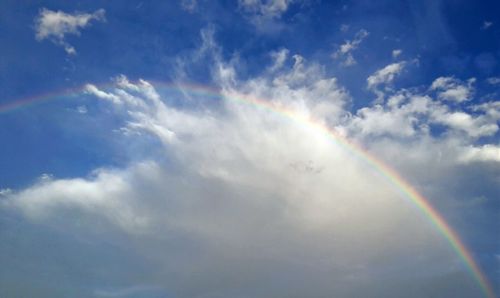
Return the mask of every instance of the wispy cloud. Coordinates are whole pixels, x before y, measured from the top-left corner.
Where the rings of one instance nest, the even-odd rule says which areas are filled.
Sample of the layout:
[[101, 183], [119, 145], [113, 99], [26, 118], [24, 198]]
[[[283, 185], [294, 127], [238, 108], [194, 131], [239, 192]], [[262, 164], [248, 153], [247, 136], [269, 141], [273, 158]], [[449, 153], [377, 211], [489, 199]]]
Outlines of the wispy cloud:
[[342, 65], [347, 66], [351, 66], [357, 63], [353, 55], [353, 51], [355, 51], [363, 41], [364, 39], [368, 37], [369, 33], [366, 29], [361, 29], [355, 35], [353, 40], [347, 40], [340, 46], [338, 50], [333, 53], [332, 56], [335, 59], [342, 59]]

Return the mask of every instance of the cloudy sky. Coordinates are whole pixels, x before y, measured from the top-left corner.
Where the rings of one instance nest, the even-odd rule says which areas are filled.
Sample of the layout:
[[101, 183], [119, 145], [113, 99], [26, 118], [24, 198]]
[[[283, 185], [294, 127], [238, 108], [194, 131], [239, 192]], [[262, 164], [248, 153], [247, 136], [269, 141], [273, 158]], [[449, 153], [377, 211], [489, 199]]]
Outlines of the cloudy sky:
[[[495, 1], [440, 0], [372, 1], [270, 0], [211, 1], [205, 0], [153, 1], [6, 1], [0, 3], [0, 276], [0, 297], [385, 297], [494, 297], [500, 290], [500, 4]], [[419, 207], [400, 182], [413, 188], [437, 212], [435, 217]], [[434, 220], [442, 219], [467, 250], [458, 252]]]

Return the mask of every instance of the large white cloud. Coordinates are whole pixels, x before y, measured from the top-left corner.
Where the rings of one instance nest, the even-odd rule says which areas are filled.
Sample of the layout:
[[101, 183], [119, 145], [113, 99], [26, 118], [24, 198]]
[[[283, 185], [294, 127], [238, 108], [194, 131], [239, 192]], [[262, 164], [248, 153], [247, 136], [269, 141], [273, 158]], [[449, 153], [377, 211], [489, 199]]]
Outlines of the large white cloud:
[[[498, 114], [495, 102], [472, 108], [476, 114], [470, 114], [465, 110], [454, 110], [424, 92], [399, 90], [385, 102], [366, 107], [352, 113], [348, 109], [351, 99], [347, 91], [318, 64], [282, 50], [273, 54], [274, 61], [261, 75], [245, 80], [238, 78], [237, 65], [220, 57], [210, 33], [197, 55], [213, 55], [212, 75], [224, 96], [212, 105], [204, 105], [205, 96], [186, 90], [194, 104], [184, 107], [168, 103], [170, 94], [143, 80], [132, 81], [123, 76], [116, 77], [113, 89], [101, 89], [89, 83], [85, 91], [105, 103], [122, 122], [121, 130], [127, 134], [129, 142], [147, 142], [151, 137], [157, 140], [147, 146], [160, 146], [159, 155], [120, 169], [97, 169], [87, 177], [68, 179], [45, 178], [24, 189], [1, 191], [2, 213], [17, 210], [28, 219], [89, 239], [84, 247], [110, 239], [148, 268], [148, 274], [138, 279], [133, 269], [126, 273], [129, 282], [109, 288], [94, 281], [87, 290], [97, 296], [164, 290], [176, 297], [402, 297], [442, 296], [469, 297], [478, 295], [478, 289], [464, 270], [459, 259], [425, 216], [417, 211], [378, 171], [366, 166], [366, 162], [313, 126], [258, 106], [242, 102], [234, 97], [259, 98], [270, 104], [284, 108], [305, 119], [311, 118], [357, 141], [399, 170], [436, 203], [452, 206], [457, 198], [443, 190], [443, 177], [462, 174], [455, 168], [485, 161], [498, 161], [498, 145], [476, 145], [475, 139], [495, 134], [493, 127], [475, 135], [474, 130], [496, 125]], [[391, 82], [402, 69], [391, 66], [373, 76], [373, 86]], [[85, 264], [68, 262], [57, 274], [66, 276], [72, 269], [85, 277], [93, 263]], [[445, 131], [438, 135], [432, 133], [432, 125], [445, 125]], [[465, 114], [468, 120], [456, 121], [457, 113]], [[460, 214], [461, 209], [452, 209], [449, 216]]]

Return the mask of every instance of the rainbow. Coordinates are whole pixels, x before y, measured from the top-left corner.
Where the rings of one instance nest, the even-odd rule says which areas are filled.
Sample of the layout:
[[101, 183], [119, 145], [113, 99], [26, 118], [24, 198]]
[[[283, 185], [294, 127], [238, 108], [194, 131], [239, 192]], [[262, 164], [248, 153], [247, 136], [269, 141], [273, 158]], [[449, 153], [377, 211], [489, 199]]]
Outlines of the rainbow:
[[[496, 297], [494, 292], [488, 280], [475, 261], [471, 253], [462, 242], [459, 236], [450, 226], [439, 212], [430, 204], [428, 200], [424, 197], [391, 167], [359, 145], [318, 121], [301, 115], [283, 106], [274, 104], [270, 101], [256, 98], [246, 95], [233, 92], [222, 94], [219, 90], [204, 86], [188, 84], [175, 84], [159, 81], [151, 81], [155, 87], [159, 86], [171, 91], [189, 92], [194, 95], [217, 97], [259, 107], [305, 125], [322, 133], [370, 167], [376, 170], [387, 182], [395, 187], [401, 193], [403, 197], [416, 207], [421, 213], [427, 217], [432, 224], [444, 237], [469, 271], [486, 297], [491, 298]], [[9, 112], [47, 101], [80, 95], [86, 93], [84, 85], [79, 87], [41, 94], [7, 102], [0, 105], [0, 115]], [[100, 89], [109, 89], [113, 87], [114, 83], [98, 84]]]

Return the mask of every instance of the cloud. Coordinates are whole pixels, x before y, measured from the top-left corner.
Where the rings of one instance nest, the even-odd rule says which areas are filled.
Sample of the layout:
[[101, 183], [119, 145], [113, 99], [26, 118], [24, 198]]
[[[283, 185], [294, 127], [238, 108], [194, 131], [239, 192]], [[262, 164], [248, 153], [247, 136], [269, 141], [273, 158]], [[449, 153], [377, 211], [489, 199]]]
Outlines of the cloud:
[[260, 15], [267, 18], [273, 18], [280, 17], [288, 8], [292, 0], [273, 0], [269, 1], [255, 0], [239, 0], [239, 5], [246, 11]]
[[8, 188], [3, 188], [5, 189], [0, 189], [0, 196], [5, 196], [13, 192], [12, 191], [12, 190]]
[[87, 107], [82, 105], [83, 106], [78, 106], [76, 110], [77, 110], [78, 113], [83, 114], [87, 114], [88, 110]]
[[[190, 297], [204, 294], [230, 298], [237, 292], [274, 297], [288, 297], [293, 294], [319, 296], [364, 296], [382, 285], [393, 285], [414, 275], [404, 268], [411, 266], [414, 270], [442, 274], [462, 268], [447, 269], [456, 261], [445, 242], [413, 207], [401, 199], [399, 192], [327, 138], [322, 132], [254, 106], [223, 98], [222, 110], [187, 110], [166, 104], [152, 84], [145, 81], [131, 82], [122, 76], [114, 90], [98, 91], [120, 97], [120, 101], [107, 101], [123, 119], [126, 128], [149, 134], [160, 141], [174, 168], [158, 160], [139, 163], [123, 169], [98, 169], [87, 178], [55, 179], [39, 182], [28, 188], [8, 195], [2, 200], [4, 207], [19, 211], [32, 221], [46, 223], [72, 221], [76, 215], [84, 225], [106, 225], [105, 231], [117, 228], [142, 243], [138, 249], [140, 254], [156, 260], [154, 279], [143, 281], [149, 284], [154, 280], [162, 280], [161, 285], [179, 297]], [[222, 91], [230, 99], [236, 87], [249, 96], [265, 96], [274, 104], [283, 104], [299, 113], [315, 115], [322, 120], [336, 114], [345, 101], [345, 94], [334, 81], [296, 57], [295, 64], [278, 76], [279, 80], [259, 78], [232, 86], [231, 80]], [[134, 92], [143, 105], [133, 105], [120, 94]], [[411, 282], [415, 287], [425, 289], [430, 285], [424, 278]], [[393, 286], [393, 293], [405, 293], [406, 287]], [[408, 261], [406, 256], [419, 254], [418, 262]], [[64, 229], [78, 229], [68, 222]], [[99, 294], [116, 294], [99, 290]], [[130, 139], [141, 138], [142, 133]]]
[[[117, 126], [102, 128], [125, 132], [128, 144], [155, 147], [158, 153], [120, 168], [100, 167], [85, 177], [40, 179], [26, 188], [3, 192], [0, 197], [0, 208], [3, 231], [0, 238], [34, 228], [20, 225], [13, 214], [34, 223], [36, 228], [50, 227], [72, 244], [60, 245], [52, 237], [41, 239], [37, 247], [48, 246], [67, 253], [52, 259], [42, 256], [30, 260], [31, 266], [48, 270], [37, 279], [46, 284], [53, 280], [78, 279], [75, 283], [85, 282], [82, 296], [120, 296], [157, 290], [175, 297], [291, 297], [400, 297], [447, 296], [470, 297], [479, 296], [476, 286], [446, 241], [429, 221], [378, 171], [313, 125], [296, 119], [311, 119], [343, 135], [394, 167], [437, 206], [456, 206], [442, 209], [449, 218], [460, 218], [464, 211], [456, 200], [469, 201], [483, 195], [478, 208], [496, 198], [496, 193], [466, 194], [455, 181], [470, 181], [472, 170], [486, 161], [497, 162], [498, 145], [480, 145], [471, 134], [497, 122], [498, 103], [492, 102], [466, 108], [451, 106], [419, 88], [394, 90], [387, 101], [351, 111], [352, 99], [348, 91], [318, 63], [284, 49], [270, 53], [274, 61], [259, 74], [241, 79], [237, 60], [224, 61], [210, 30], [203, 30], [201, 48], [183, 61], [184, 66], [201, 61], [207, 64], [220, 97], [190, 90], [191, 105], [172, 104], [178, 96], [145, 80], [132, 81], [123, 75], [114, 78], [112, 87], [86, 86], [88, 100], [101, 100], [107, 115], [119, 119]], [[375, 72], [371, 81], [373, 88], [391, 83], [404, 67], [391, 65]], [[290, 113], [279, 113], [246, 102], [241, 98], [256, 98]], [[499, 175], [480, 167], [482, 185], [491, 187]], [[106, 252], [118, 260], [110, 264], [92, 256], [79, 261], [89, 250], [99, 256]], [[24, 245], [18, 241], [0, 241], [11, 252]], [[22, 266], [8, 266], [11, 275], [26, 273]], [[432, 125], [445, 126], [442, 133], [433, 133]], [[16, 263], [9, 257], [5, 262]], [[208, 99], [215, 104], [205, 105]]]
[[[102, 216], [118, 226], [130, 231], [138, 231], [148, 225], [148, 218], [137, 214], [127, 197], [133, 194], [129, 192], [134, 188], [133, 184], [146, 175], [153, 175], [158, 170], [153, 163], [136, 164], [133, 168], [120, 171], [104, 169], [97, 169], [89, 178], [63, 179], [57, 180], [51, 177], [42, 177], [39, 181], [29, 188], [15, 194], [15, 200], [9, 201], [4, 201], [9, 207], [19, 209], [28, 217], [34, 220], [42, 220], [65, 209], [74, 209]], [[7, 197], [14, 193], [7, 193]]]
[[495, 134], [498, 130], [498, 125], [489, 117], [481, 115], [475, 117], [463, 111], [448, 111], [445, 107], [440, 107], [432, 112], [433, 121], [437, 123], [445, 124], [449, 127], [459, 131], [465, 132], [467, 136], [475, 138], [483, 136], [491, 136]]
[[364, 29], [360, 29], [355, 35], [353, 40], [346, 40], [344, 44], [340, 45], [339, 49], [331, 55], [335, 59], [342, 59], [342, 66], [351, 66], [357, 63], [353, 56], [352, 52], [356, 50], [365, 38], [369, 36], [369, 32]]
[[272, 51], [270, 55], [274, 62], [272, 66], [268, 69], [272, 72], [273, 72], [282, 68], [289, 55], [289, 50], [285, 49], [282, 49], [278, 51]]
[[296, 0], [239, 0], [238, 3], [241, 10], [248, 16], [250, 21], [260, 32], [267, 33], [275, 33], [281, 30], [282, 26], [279, 20], [293, 2], [299, 2]]
[[426, 133], [426, 126], [421, 121], [422, 116], [428, 112], [432, 102], [430, 98], [423, 96], [416, 96], [405, 94], [397, 94], [388, 99], [388, 103], [385, 105], [377, 104], [372, 107], [365, 107], [360, 109], [356, 112], [356, 116], [352, 118], [349, 124], [349, 128], [361, 136], [380, 136], [389, 135], [399, 137], [408, 137], [413, 136], [418, 133]]
[[112, 101], [118, 104], [122, 102], [121, 101], [119, 97], [113, 94], [104, 92], [104, 91], [99, 90], [96, 86], [91, 84], [87, 84], [86, 86], [85, 84], [84, 91], [87, 93], [92, 94], [102, 99], [104, 99]]
[[453, 77], [439, 77], [431, 85], [430, 89], [438, 92], [438, 98], [442, 100], [456, 102], [458, 103], [470, 100], [472, 97], [474, 89], [475, 78], [471, 78], [465, 83], [460, 80]]
[[368, 77], [367, 81], [367, 85], [369, 89], [371, 89], [379, 85], [392, 83], [396, 76], [400, 74], [404, 68], [407, 62], [403, 61], [402, 62], [394, 63], [388, 65], [383, 68], [378, 70], [373, 74]]
[[[492, 102], [470, 107], [466, 110], [452, 109], [441, 101], [433, 99], [429, 94], [412, 92], [408, 90], [401, 90], [396, 92], [387, 99], [386, 103], [380, 100], [370, 107], [364, 107], [357, 110], [354, 117], [350, 117], [347, 126], [352, 133], [364, 136], [385, 136], [389, 135], [395, 137], [429, 136], [431, 128], [444, 125], [445, 132], [453, 135], [458, 138], [477, 138], [495, 135], [499, 130], [497, 122], [500, 117], [498, 102]], [[385, 92], [377, 91], [384, 96]]]
[[499, 85], [500, 83], [500, 77], [491, 77], [486, 80], [489, 84], [494, 85]]
[[40, 10], [39, 14], [35, 19], [35, 38], [40, 41], [47, 39], [58, 45], [62, 46], [68, 54], [72, 55], [76, 54], [76, 49], [65, 40], [66, 35], [80, 35], [80, 31], [90, 25], [93, 20], [98, 21], [105, 21], [105, 9], [100, 9], [91, 14], [87, 13], [80, 13], [70, 14], [60, 11], [54, 11], [44, 8]]
[[491, 144], [481, 146], [468, 148], [468, 150], [464, 151], [460, 159], [465, 162], [481, 161], [488, 162], [500, 162], [500, 146], [491, 145]]
[[192, 13], [197, 9], [198, 5], [198, 4], [197, 0], [181, 0], [181, 8], [186, 11]]
[[[390, 85], [398, 75], [400, 75], [403, 70], [407, 64], [406, 60], [401, 62], [393, 63], [388, 65], [383, 68], [378, 70], [367, 78], [367, 88], [375, 93], [377, 96], [376, 102], [381, 102], [384, 98], [385, 92], [390, 90]], [[380, 90], [381, 85], [385, 91], [384, 91]]]
[[404, 51], [400, 49], [396, 49], [392, 51], [392, 57], [395, 59], [399, 57], [403, 52]]

